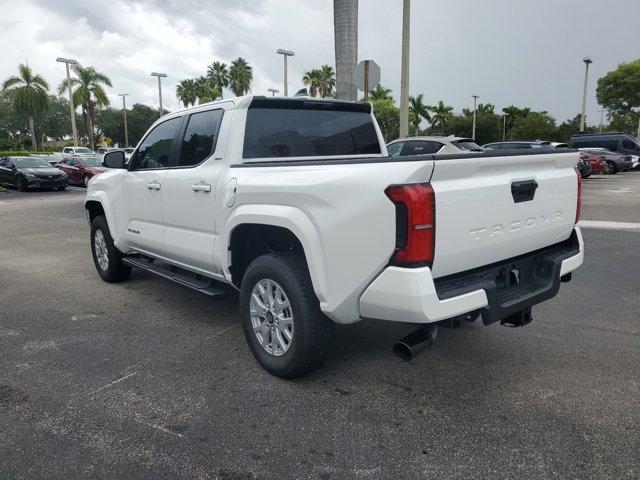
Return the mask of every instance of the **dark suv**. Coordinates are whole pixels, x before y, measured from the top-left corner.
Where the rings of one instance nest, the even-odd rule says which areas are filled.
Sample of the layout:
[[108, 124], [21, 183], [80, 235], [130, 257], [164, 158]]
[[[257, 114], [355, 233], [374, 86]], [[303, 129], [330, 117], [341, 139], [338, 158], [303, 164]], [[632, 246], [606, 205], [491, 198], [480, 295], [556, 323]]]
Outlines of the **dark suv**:
[[[569, 142], [569, 148], [591, 149], [594, 148], [601, 148], [627, 156], [640, 156], [640, 142], [634, 137], [628, 134], [622, 133], [608, 133], [604, 134], [574, 134]], [[618, 171], [623, 170], [623, 168], [618, 167]], [[631, 168], [630, 159], [629, 157], [629, 166]]]

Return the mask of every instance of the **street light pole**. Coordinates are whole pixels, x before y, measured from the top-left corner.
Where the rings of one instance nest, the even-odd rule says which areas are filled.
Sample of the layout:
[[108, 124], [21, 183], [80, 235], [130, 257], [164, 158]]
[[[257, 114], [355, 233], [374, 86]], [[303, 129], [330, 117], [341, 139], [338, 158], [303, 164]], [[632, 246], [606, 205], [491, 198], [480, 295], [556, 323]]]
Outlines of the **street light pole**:
[[78, 138], [76, 124], [75, 114], [75, 110], [73, 102], [71, 80], [70, 73], [70, 69], [69, 64], [74, 65], [78, 62], [72, 59], [67, 59], [60, 57], [55, 61], [67, 64], [66, 65], [66, 71], [68, 87], [69, 100], [72, 131], [74, 145], [78, 145]]
[[163, 114], [162, 95], [161, 82], [161, 78], [167, 78], [167, 73], [152, 72], [150, 76], [154, 76], [158, 78], [159, 102], [159, 106], [160, 116], [164, 115]]
[[410, 67], [409, 63], [410, 59], [410, 0], [403, 0], [402, 30], [401, 63], [401, 88], [400, 111], [400, 119], [399, 134], [400, 138], [404, 138], [408, 136], [409, 130], [409, 78]]
[[503, 113], [503, 138], [502, 136], [503, 143], [506, 139], [506, 117], [509, 115], [505, 113]]
[[274, 95], [279, 92], [279, 90], [274, 88], [268, 88], [268, 90], [271, 94], [272, 92], [272, 96], [276, 96]]
[[477, 95], [473, 95], [474, 103], [473, 116], [472, 135], [472, 139], [475, 140], [476, 138], [476, 119], [477, 103], [477, 99], [480, 97]]
[[581, 116], [580, 131], [584, 133], [585, 127], [585, 123], [586, 119], [585, 115], [586, 111], [586, 101], [587, 91], [588, 77], [589, 65], [594, 62], [588, 57], [586, 57], [582, 59], [585, 64], [585, 72], [583, 94], [582, 109]]
[[288, 70], [287, 57], [296, 55], [293, 51], [282, 49], [278, 49], [275, 53], [283, 55], [284, 61], [284, 96], [287, 97], [288, 95]]
[[128, 93], [123, 93], [118, 95], [122, 97], [123, 103], [124, 120], [125, 138], [125, 148], [128, 148], [129, 144], [128, 139], [127, 115], [125, 97], [129, 95]]

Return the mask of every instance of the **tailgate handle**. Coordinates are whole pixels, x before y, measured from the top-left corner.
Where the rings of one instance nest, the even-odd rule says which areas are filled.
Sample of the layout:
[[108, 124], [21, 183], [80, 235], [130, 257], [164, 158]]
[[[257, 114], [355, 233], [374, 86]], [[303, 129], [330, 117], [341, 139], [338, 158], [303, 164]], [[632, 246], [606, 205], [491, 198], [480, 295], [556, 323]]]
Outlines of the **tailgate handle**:
[[533, 200], [538, 185], [535, 180], [528, 180], [526, 181], [516, 181], [511, 184], [511, 190], [514, 202], [517, 203]]

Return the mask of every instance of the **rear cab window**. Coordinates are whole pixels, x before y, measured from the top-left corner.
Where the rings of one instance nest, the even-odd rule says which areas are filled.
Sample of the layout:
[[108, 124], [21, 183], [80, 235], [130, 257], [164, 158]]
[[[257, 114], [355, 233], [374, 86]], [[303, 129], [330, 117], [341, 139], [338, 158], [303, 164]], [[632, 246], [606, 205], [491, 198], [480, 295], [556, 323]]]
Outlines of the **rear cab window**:
[[371, 113], [371, 105], [324, 101], [268, 99], [254, 98], [247, 111], [243, 155], [244, 159], [295, 157], [347, 156], [381, 154], [380, 143]]

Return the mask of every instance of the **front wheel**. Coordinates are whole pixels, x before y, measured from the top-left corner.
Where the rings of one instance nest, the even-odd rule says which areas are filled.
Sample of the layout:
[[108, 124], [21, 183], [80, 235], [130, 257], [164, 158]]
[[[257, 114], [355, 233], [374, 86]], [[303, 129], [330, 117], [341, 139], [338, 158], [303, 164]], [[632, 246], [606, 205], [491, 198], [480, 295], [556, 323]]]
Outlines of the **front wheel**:
[[333, 334], [333, 323], [321, 311], [311, 283], [306, 263], [302, 255], [286, 252], [260, 256], [251, 263], [243, 277], [240, 294], [240, 304], [244, 334], [252, 353], [256, 359], [267, 371], [276, 376], [289, 379], [299, 377], [317, 368], [326, 357], [329, 351]]
[[16, 189], [19, 191], [26, 191], [28, 187], [28, 183], [25, 177], [19, 176], [16, 180]]
[[127, 279], [131, 272], [131, 267], [122, 262], [123, 255], [114, 245], [105, 216], [101, 216], [95, 217], [91, 224], [91, 248], [95, 266], [101, 278], [108, 283], [113, 283], [123, 281]]

